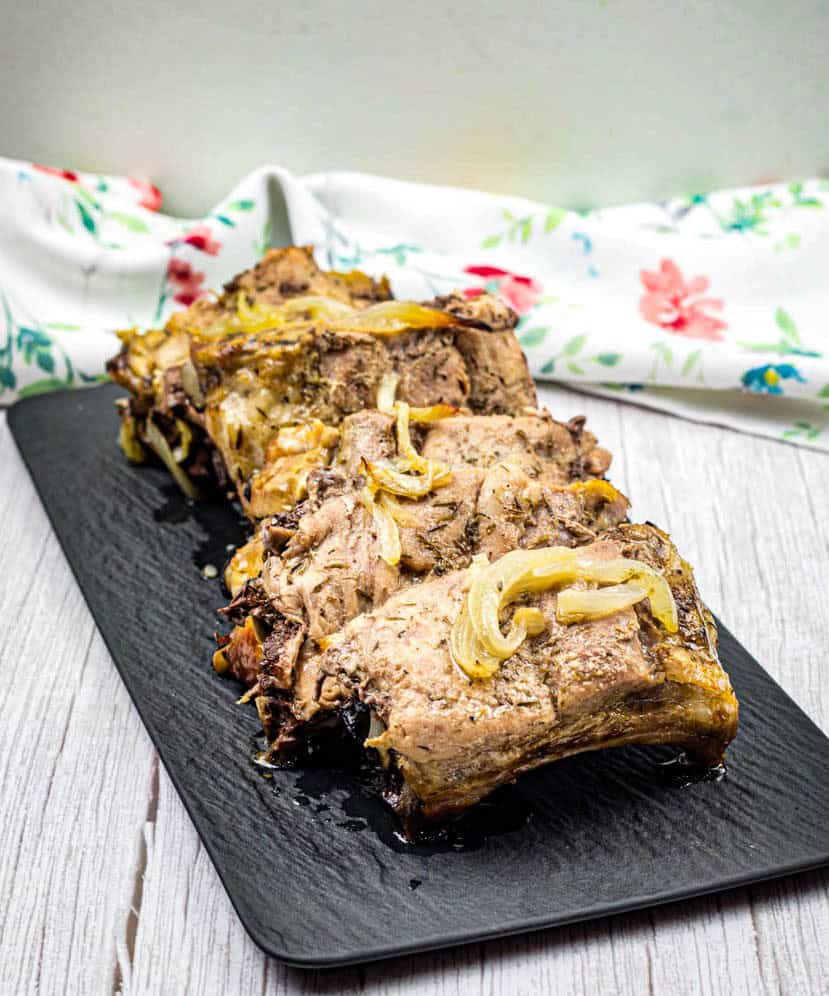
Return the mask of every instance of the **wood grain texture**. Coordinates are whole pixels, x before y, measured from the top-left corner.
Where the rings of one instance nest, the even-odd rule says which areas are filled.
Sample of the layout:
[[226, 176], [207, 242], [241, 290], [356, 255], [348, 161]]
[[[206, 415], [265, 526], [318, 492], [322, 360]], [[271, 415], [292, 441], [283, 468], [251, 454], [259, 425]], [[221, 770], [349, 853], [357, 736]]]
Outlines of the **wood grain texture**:
[[[0, 632], [0, 897], [0, 992], [251, 993], [572, 993], [823, 992], [829, 984], [829, 877], [821, 873], [608, 920], [359, 968], [312, 974], [286, 968], [264, 957], [245, 935], [107, 656], [3, 424], [0, 430], [1, 618], [26, 622]], [[824, 680], [829, 608], [824, 595], [829, 559], [829, 508], [824, 498], [829, 472], [828, 457], [562, 390], [548, 390], [544, 398], [559, 417], [585, 412], [600, 438], [616, 455], [612, 478], [634, 501], [634, 516], [666, 526], [697, 570], [701, 589], [711, 606], [802, 707], [826, 730], [829, 701]]]

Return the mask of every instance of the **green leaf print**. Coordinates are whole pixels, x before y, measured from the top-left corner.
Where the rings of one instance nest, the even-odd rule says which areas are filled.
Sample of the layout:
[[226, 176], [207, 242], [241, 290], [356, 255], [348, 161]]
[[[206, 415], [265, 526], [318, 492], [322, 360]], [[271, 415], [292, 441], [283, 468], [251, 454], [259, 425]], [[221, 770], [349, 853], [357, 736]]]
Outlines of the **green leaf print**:
[[510, 223], [506, 233], [507, 240], [514, 243], [517, 239], [524, 243], [528, 242], [532, 233], [532, 216], [528, 216], [520, 218], [516, 218], [507, 211], [503, 211], [504, 219]]
[[67, 385], [62, 379], [51, 377], [36, 381], [21, 388], [19, 392], [19, 397], [22, 398], [65, 388]]
[[777, 326], [784, 336], [776, 342], [750, 342], [740, 341], [736, 344], [742, 349], [753, 352], [773, 352], [781, 356], [792, 355], [819, 358], [823, 355], [821, 351], [803, 347], [795, 321], [782, 307], [778, 307], [775, 312], [774, 319]]
[[97, 211], [101, 211], [101, 205], [85, 188], [78, 183], [74, 183], [73, 185], [77, 198], [81, 198], [87, 202], [91, 208]]
[[94, 235], [97, 231], [97, 223], [94, 217], [86, 206], [81, 200], [76, 198], [75, 203], [81, 218], [82, 224], [87, 231]]
[[681, 369], [681, 375], [686, 378], [692, 371], [697, 362], [700, 360], [702, 353], [702, 349], [698, 349], [688, 354]]
[[573, 356], [579, 353], [585, 344], [587, 336], [584, 334], [571, 338], [564, 346], [562, 350], [563, 355], [569, 356]]
[[790, 429], [786, 430], [782, 433], [782, 437], [786, 439], [802, 439], [808, 441], [813, 441], [821, 435], [824, 427], [820, 427], [808, 422], [802, 421], [795, 421]]
[[[590, 356], [580, 356], [588, 339], [587, 334], [580, 334], [568, 340], [557, 354], [549, 358], [540, 369], [541, 374], [548, 375], [554, 372], [559, 361], [564, 362], [570, 373], [579, 376], [587, 376], [588, 372], [582, 364], [587, 363], [595, 363], [605, 367], [615, 366], [622, 358], [622, 354], [613, 352], [607, 352]], [[574, 360], [578, 355], [580, 362]]]
[[658, 341], [651, 344], [650, 348], [654, 353], [654, 358], [648, 379], [652, 381], [656, 381], [660, 360], [666, 367], [672, 367], [674, 359], [672, 350], [664, 343]]
[[778, 253], [789, 250], [793, 250], [799, 248], [801, 243], [801, 235], [794, 233], [790, 233], [778, 242], [774, 244], [774, 251]]
[[800, 340], [796, 325], [790, 315], [782, 308], [778, 307], [775, 313], [775, 322], [785, 336], [793, 342], [799, 344]]
[[138, 217], [121, 212], [108, 212], [105, 217], [118, 223], [130, 231], [137, 234], [146, 234], [150, 231], [149, 227], [144, 220]]
[[55, 365], [51, 353], [43, 350], [37, 352], [35, 356], [38, 367], [48, 373], [53, 373]]
[[225, 215], [221, 214], [215, 214], [213, 217], [219, 222], [229, 227], [235, 227], [235, 222], [231, 219]]
[[[14, 368], [15, 363], [33, 365], [49, 376], [21, 388], [19, 392], [21, 397], [31, 394], [70, 386], [75, 383], [75, 372], [70, 358], [60, 344], [55, 342], [30, 317], [28, 325], [18, 324], [12, 312], [11, 305], [4, 293], [0, 290], [1, 315], [5, 318], [5, 344], [0, 346], [0, 394], [9, 389], [14, 389], [18, 383], [18, 375]], [[62, 379], [54, 375], [59, 363], [65, 367], [65, 375]]]
[[254, 209], [255, 205], [255, 201], [251, 199], [243, 199], [228, 203], [225, 207], [227, 211], [248, 212]]
[[79, 370], [78, 373], [81, 382], [89, 384], [94, 383], [108, 383], [110, 379], [109, 375], [105, 373], [91, 374], [87, 374]]
[[557, 228], [567, 216], [567, 210], [560, 208], [554, 207], [549, 210], [544, 223], [544, 233], [548, 234]]
[[522, 347], [527, 348], [532, 348], [541, 345], [545, 340], [547, 333], [547, 327], [534, 327], [519, 332], [518, 340]]
[[270, 218], [267, 218], [263, 226], [260, 238], [258, 242], [254, 242], [254, 251], [258, 257], [262, 257], [271, 247], [272, 228]]
[[544, 214], [539, 216], [529, 215], [518, 217], [508, 210], [504, 208], [501, 213], [507, 227], [505, 231], [489, 235], [481, 240], [481, 249], [493, 249], [505, 242], [527, 244], [532, 237], [535, 231], [541, 231], [545, 234], [549, 234], [557, 228], [567, 216], [568, 212], [563, 209], [555, 207], [545, 209]]

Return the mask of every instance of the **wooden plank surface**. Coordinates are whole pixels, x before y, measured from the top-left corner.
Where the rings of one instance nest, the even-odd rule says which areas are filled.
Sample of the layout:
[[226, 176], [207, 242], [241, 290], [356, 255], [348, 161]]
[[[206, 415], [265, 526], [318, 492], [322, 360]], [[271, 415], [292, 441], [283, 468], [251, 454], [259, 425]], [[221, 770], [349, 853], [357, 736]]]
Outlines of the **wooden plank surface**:
[[[672, 906], [537, 934], [350, 969], [312, 974], [287, 968], [263, 956], [243, 931], [101, 642], [0, 414], [0, 840], [0, 993], [255, 994], [320, 993], [432, 994], [723, 993], [826, 993], [829, 987], [829, 874], [821, 872]], [[829, 638], [829, 456], [558, 389], [544, 388], [544, 399], [558, 418], [585, 412], [594, 431], [615, 456], [611, 477], [633, 500], [633, 516], [663, 524], [697, 570], [700, 587], [709, 604], [819, 726], [829, 729]], [[263, 828], [251, 828], [252, 847]]]

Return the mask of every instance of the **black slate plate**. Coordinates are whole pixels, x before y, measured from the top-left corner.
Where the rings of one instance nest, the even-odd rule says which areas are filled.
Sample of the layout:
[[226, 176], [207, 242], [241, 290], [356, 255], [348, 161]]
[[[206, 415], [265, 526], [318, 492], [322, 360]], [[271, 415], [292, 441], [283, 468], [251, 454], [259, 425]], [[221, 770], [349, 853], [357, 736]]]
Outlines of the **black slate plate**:
[[724, 780], [682, 784], [667, 748], [628, 748], [569, 759], [536, 772], [498, 794], [453, 836], [428, 847], [405, 846], [394, 837], [394, 821], [354, 778], [323, 768], [275, 772], [270, 782], [250, 763], [258, 722], [253, 708], [234, 705], [239, 689], [215, 675], [210, 666], [215, 610], [224, 600], [218, 581], [204, 581], [199, 568], [209, 562], [221, 568], [225, 545], [242, 536], [238, 519], [223, 505], [186, 506], [162, 469], [130, 467], [117, 449], [113, 400], [122, 392], [108, 385], [91, 391], [31, 397], [9, 411], [10, 426], [81, 588], [148, 730], [247, 931], [266, 952], [297, 966], [338, 965], [493, 937], [629, 910], [766, 879], [829, 863], [829, 741], [723, 627], [720, 651], [741, 703], [741, 727]]

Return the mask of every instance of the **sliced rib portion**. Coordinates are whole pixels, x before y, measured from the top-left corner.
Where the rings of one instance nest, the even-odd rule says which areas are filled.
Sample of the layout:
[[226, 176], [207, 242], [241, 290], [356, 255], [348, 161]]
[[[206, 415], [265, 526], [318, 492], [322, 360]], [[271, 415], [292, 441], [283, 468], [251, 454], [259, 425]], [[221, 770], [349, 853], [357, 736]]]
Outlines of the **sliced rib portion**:
[[[494, 558], [516, 547], [530, 548], [548, 545], [580, 546], [626, 518], [628, 501], [606, 481], [588, 478], [587, 466], [604, 471], [610, 459], [578, 421], [571, 428], [556, 422], [544, 411], [512, 418], [504, 416], [454, 416], [416, 427], [421, 452], [441, 461], [452, 473], [448, 483], [416, 500], [397, 499], [394, 508], [400, 545], [399, 563], [386, 563], [377, 521], [360, 493], [364, 462], [391, 458], [398, 452], [392, 416], [366, 411], [345, 419], [339, 456], [325, 476], [325, 490], [311, 480], [312, 498], [293, 514], [265, 521], [259, 536], [236, 556], [225, 579], [235, 597], [227, 613], [239, 625], [217, 660], [219, 667], [249, 684], [256, 680], [263, 653], [252, 639], [247, 617], [253, 617], [266, 644], [264, 663], [268, 675], [289, 689], [301, 644], [305, 653], [356, 615], [376, 607], [399, 588], [465, 565], [479, 552]], [[291, 637], [284, 643], [285, 626], [278, 626], [276, 638], [268, 633], [276, 618], [290, 623]], [[262, 552], [266, 558], [260, 575], [244, 585], [244, 578], [257, 576]]]
[[387, 279], [376, 280], [358, 271], [339, 273], [318, 269], [309, 246], [270, 250], [255, 267], [236, 276], [216, 298], [197, 302], [172, 316], [164, 328], [142, 332], [132, 329], [119, 332], [123, 348], [107, 365], [109, 375], [132, 395], [118, 404], [122, 422], [120, 442], [130, 460], [142, 463], [152, 452], [165, 462], [182, 488], [193, 495], [199, 485], [226, 481], [225, 470], [204, 429], [202, 390], [190, 354], [195, 339], [217, 340], [239, 335], [249, 329], [280, 319], [279, 310], [288, 307], [293, 321], [310, 320], [326, 301], [357, 311], [392, 298]]
[[226, 334], [233, 329], [239, 315], [240, 294], [254, 314], [280, 308], [288, 301], [304, 298], [311, 299], [319, 297], [361, 309], [393, 297], [387, 278], [375, 279], [359, 271], [343, 272], [321, 270], [314, 261], [312, 247], [289, 246], [285, 248], [269, 250], [254, 267], [239, 274], [226, 284], [218, 298], [197, 301], [186, 310], [173, 315], [167, 326], [172, 329], [205, 336]]
[[470, 578], [470, 570], [458, 570], [395, 593], [380, 608], [351, 620], [330, 642], [329, 648], [303, 661], [290, 696], [266, 698], [260, 709], [279, 753], [356, 701], [370, 708], [375, 734], [367, 745], [377, 750], [389, 773], [388, 799], [404, 819], [440, 820], [456, 814], [525, 771], [570, 754], [625, 744], [678, 744], [706, 763], [717, 763], [736, 732], [737, 706], [728, 678], [716, 658], [716, 633], [710, 615], [700, 600], [689, 565], [679, 555], [667, 535], [652, 526], [622, 524], [585, 549], [596, 559], [632, 556], [661, 571], [670, 584], [679, 613], [679, 630], [671, 635], [653, 617], [646, 602], [599, 620], [563, 625], [556, 621], [556, 591], [527, 596], [526, 604], [542, 611], [545, 628], [525, 641], [490, 680], [470, 680], [454, 665], [449, 648], [452, 625], [464, 601]]
[[[595, 436], [586, 429], [584, 417], [573, 418], [567, 423], [557, 422], [546, 410], [525, 408], [520, 415], [456, 415], [411, 427], [412, 441], [424, 457], [439, 460], [453, 467], [490, 467], [507, 457], [520, 458], [540, 470], [543, 464], [546, 474], [557, 473], [561, 483], [605, 475], [611, 463], [611, 453], [598, 445]], [[361, 474], [361, 461], [391, 458], [396, 451], [394, 417], [373, 409], [348, 416], [342, 424], [338, 455], [331, 467], [353, 477]]]
[[[245, 331], [246, 323], [239, 316], [240, 295], [252, 315], [269, 314], [300, 298], [300, 310], [294, 318], [310, 317], [311, 304], [321, 298], [360, 309], [392, 298], [387, 279], [376, 281], [362, 272], [340, 273], [319, 270], [308, 246], [270, 250], [256, 266], [230, 280], [219, 297], [197, 301], [185, 310], [173, 314], [164, 328], [142, 332], [134, 328], [120, 332], [123, 348], [108, 364], [109, 376], [129, 390], [138, 409], [146, 411], [155, 406], [164, 411], [181, 403], [177, 393], [184, 390], [177, 372], [190, 356], [190, 342], [193, 337], [222, 338]], [[302, 299], [307, 306], [302, 311]]]
[[[511, 329], [485, 329], [460, 325], [446, 312], [433, 311], [435, 327], [422, 327], [387, 336], [365, 332], [343, 331], [322, 325], [303, 328], [294, 333], [289, 329], [215, 341], [194, 341], [192, 358], [204, 391], [204, 425], [252, 519], [290, 509], [304, 489], [295, 485], [297, 464], [305, 472], [315, 465], [326, 466], [332, 448], [323, 453], [315, 446], [298, 454], [284, 451], [279, 434], [283, 427], [314, 423], [321, 431], [340, 424], [346, 416], [376, 406], [379, 389], [388, 378], [396, 378], [396, 399], [418, 406], [441, 404], [478, 411], [515, 414], [536, 403], [535, 391], [523, 355]], [[467, 358], [491, 339], [498, 344], [486, 367], [478, 355], [473, 362]]]
[[132, 459], [140, 460], [153, 450], [186, 490], [214, 478], [237, 489], [247, 514], [255, 519], [289, 509], [303, 494], [309, 472], [330, 462], [337, 440], [336, 429], [347, 415], [375, 405], [381, 385], [393, 381], [397, 399], [419, 407], [443, 403], [474, 412], [514, 414], [536, 403], [535, 389], [513, 330], [517, 317], [507, 306], [484, 295], [470, 303], [453, 297], [425, 305], [388, 301], [388, 285], [360, 274], [324, 273], [317, 268], [308, 250], [293, 248], [273, 252], [259, 265], [231, 282], [217, 301], [199, 302], [170, 321], [164, 330], [123, 333], [123, 351], [109, 364], [110, 375], [132, 392], [132, 398], [121, 405], [123, 446]]

